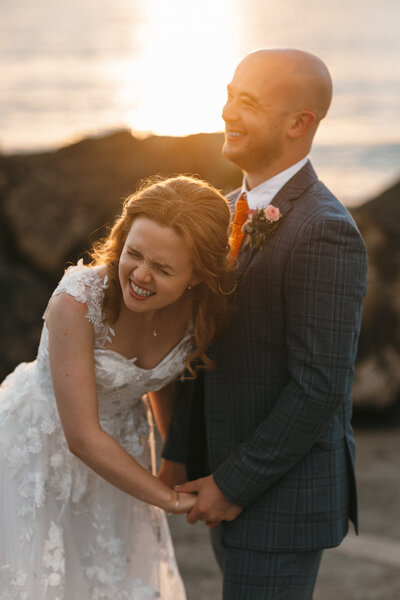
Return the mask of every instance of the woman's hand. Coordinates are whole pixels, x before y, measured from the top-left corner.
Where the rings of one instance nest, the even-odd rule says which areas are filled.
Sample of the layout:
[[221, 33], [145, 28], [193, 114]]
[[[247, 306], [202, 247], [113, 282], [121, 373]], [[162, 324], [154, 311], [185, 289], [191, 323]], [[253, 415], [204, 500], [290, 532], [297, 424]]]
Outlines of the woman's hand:
[[173, 499], [171, 509], [167, 511], [171, 514], [185, 514], [191, 511], [197, 499], [197, 495], [180, 492], [173, 492]]

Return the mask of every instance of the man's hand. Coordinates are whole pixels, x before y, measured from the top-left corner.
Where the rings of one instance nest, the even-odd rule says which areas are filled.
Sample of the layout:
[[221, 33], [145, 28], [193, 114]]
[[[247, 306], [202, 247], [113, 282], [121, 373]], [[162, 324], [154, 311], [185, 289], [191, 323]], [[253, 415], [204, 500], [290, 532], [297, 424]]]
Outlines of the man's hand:
[[223, 520], [230, 521], [235, 519], [241, 512], [243, 508], [228, 501], [217, 486], [212, 475], [177, 486], [175, 489], [180, 492], [191, 493], [197, 493], [197, 501], [187, 516], [187, 520], [191, 525], [200, 520], [205, 521], [206, 525], [212, 527], [217, 525]]

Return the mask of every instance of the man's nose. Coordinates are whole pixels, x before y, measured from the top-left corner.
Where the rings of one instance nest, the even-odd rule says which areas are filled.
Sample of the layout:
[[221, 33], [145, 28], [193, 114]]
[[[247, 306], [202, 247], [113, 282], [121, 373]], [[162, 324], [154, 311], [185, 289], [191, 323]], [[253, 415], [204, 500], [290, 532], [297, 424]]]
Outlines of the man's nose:
[[224, 106], [222, 110], [222, 117], [224, 121], [234, 121], [238, 118], [237, 109], [233, 100], [228, 100]]

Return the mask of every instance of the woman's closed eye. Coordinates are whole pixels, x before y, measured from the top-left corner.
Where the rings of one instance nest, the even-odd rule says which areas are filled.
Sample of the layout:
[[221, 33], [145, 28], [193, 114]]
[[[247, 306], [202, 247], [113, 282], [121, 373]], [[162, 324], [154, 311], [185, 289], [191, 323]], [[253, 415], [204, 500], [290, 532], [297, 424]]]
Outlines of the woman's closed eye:
[[128, 254], [136, 258], [142, 258], [141, 254], [137, 251], [133, 250], [128, 250], [127, 253]]
[[162, 266], [163, 265], [157, 265], [157, 264], [153, 266], [161, 273], [168, 276], [171, 276], [172, 274], [167, 268]]

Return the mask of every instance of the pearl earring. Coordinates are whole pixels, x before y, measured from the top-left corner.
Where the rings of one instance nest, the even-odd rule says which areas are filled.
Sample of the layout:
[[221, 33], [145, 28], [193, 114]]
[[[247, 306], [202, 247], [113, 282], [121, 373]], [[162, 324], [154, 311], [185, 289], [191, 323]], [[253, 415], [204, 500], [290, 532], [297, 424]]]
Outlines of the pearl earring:
[[189, 290], [193, 289], [192, 288], [192, 286], [190, 285], [186, 288]]

